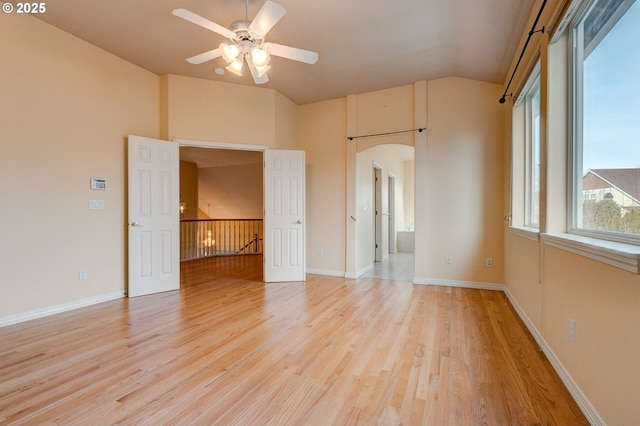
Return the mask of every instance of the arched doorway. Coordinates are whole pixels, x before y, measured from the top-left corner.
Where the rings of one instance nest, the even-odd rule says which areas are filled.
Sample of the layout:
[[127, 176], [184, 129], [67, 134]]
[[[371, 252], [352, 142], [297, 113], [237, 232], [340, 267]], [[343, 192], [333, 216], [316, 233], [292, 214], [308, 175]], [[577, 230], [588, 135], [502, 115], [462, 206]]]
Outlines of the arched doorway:
[[[399, 231], [406, 240], [409, 230], [413, 236], [414, 224], [414, 147], [409, 145], [384, 143], [380, 144], [369, 143], [356, 153], [354, 176], [355, 184], [354, 236], [356, 249], [356, 276], [376, 276], [384, 278], [413, 279], [413, 252], [406, 244], [401, 247], [400, 253], [396, 253], [398, 246], [397, 236]], [[403, 275], [394, 276], [394, 270], [397, 260], [402, 264]], [[406, 267], [409, 262], [410, 270]]]

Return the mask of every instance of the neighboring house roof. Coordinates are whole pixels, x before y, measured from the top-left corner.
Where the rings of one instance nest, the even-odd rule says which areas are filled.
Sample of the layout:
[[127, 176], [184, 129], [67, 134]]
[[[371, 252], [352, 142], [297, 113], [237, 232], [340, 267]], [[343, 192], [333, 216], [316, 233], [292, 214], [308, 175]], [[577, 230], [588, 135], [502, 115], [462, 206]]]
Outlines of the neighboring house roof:
[[627, 194], [637, 202], [640, 202], [640, 169], [637, 168], [633, 169], [589, 169], [583, 178], [583, 190], [589, 190], [611, 188], [615, 188]]

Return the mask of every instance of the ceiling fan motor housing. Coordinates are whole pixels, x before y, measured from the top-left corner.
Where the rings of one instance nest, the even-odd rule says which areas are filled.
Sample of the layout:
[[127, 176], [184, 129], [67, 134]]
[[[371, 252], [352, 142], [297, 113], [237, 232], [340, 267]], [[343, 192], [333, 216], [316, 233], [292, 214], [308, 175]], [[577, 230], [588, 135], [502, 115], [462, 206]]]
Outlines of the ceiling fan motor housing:
[[234, 21], [231, 25], [231, 30], [235, 36], [231, 39], [234, 43], [239, 45], [243, 42], [247, 41], [255, 45], [261, 45], [264, 40], [264, 36], [259, 35], [253, 32], [249, 28], [251, 22], [246, 20], [240, 20]]

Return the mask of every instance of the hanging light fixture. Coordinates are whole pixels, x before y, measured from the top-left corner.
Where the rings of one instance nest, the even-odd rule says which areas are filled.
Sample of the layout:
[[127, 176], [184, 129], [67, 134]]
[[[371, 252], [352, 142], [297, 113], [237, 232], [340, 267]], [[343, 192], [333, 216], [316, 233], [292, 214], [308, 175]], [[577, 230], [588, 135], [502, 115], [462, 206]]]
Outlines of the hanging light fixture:
[[[176, 16], [212, 31], [228, 39], [228, 42], [220, 44], [218, 48], [205, 52], [187, 59], [188, 63], [199, 64], [221, 57], [225, 60], [227, 70], [237, 75], [242, 75], [242, 63], [246, 62], [255, 84], [266, 84], [269, 80], [267, 73], [271, 68], [269, 64], [271, 55], [310, 64], [315, 64], [319, 55], [315, 52], [265, 41], [265, 36], [271, 29], [284, 15], [286, 11], [283, 6], [273, 0], [266, 0], [252, 21], [248, 19], [249, 0], [245, 0], [245, 19], [234, 21], [228, 29], [186, 9], [174, 9], [172, 13]], [[219, 68], [215, 71], [219, 74], [223, 70]]]
[[243, 63], [241, 55], [240, 57], [236, 58], [228, 64], [225, 68], [226, 69], [231, 72], [239, 76], [242, 76], [242, 73]]
[[[245, 19], [232, 23], [232, 36], [229, 43], [220, 43], [219, 48], [220, 55], [227, 63], [225, 69], [234, 74], [242, 76], [243, 63], [246, 61], [248, 67], [254, 77], [255, 82], [259, 84], [265, 83], [269, 80], [266, 75], [270, 68], [270, 55], [264, 43], [264, 35], [257, 34], [251, 27], [252, 23], [248, 19], [248, 0], [247, 1]], [[276, 5], [277, 10], [282, 6]], [[284, 9], [282, 9], [282, 14], [284, 14]]]
[[270, 58], [269, 52], [264, 48], [253, 46], [250, 51], [251, 56], [251, 60], [256, 69], [258, 73], [258, 77], [261, 77], [268, 72], [271, 67], [269, 66]]
[[219, 47], [223, 58], [227, 63], [231, 63], [237, 58], [240, 53], [239, 47], [234, 44], [221, 43]]
[[271, 58], [267, 49], [260, 45], [256, 45], [261, 41], [254, 39], [249, 39], [245, 40], [239, 40], [236, 45], [235, 40], [233, 44], [221, 43], [219, 47], [222, 57], [227, 63], [226, 69], [234, 74], [242, 76], [243, 62], [246, 61], [253, 74], [256, 73], [258, 78], [263, 77], [271, 68], [269, 64]]
[[251, 59], [254, 65], [258, 68], [262, 67], [267, 66], [270, 60], [270, 56], [267, 50], [260, 47], [255, 47], [255, 46], [251, 48]]

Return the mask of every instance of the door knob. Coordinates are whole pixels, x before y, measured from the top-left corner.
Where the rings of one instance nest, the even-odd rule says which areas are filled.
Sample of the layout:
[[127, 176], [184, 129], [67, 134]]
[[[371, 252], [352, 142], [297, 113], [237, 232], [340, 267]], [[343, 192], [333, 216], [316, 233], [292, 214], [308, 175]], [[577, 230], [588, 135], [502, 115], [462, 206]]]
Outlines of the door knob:
[[133, 221], [135, 222], [131, 222], [131, 226], [134, 227], [138, 227], [142, 228], [143, 226], [142, 224], [138, 224], [140, 223]]
[[298, 224], [302, 224], [302, 222], [299, 218], [299, 221], [298, 219], [296, 223]]

